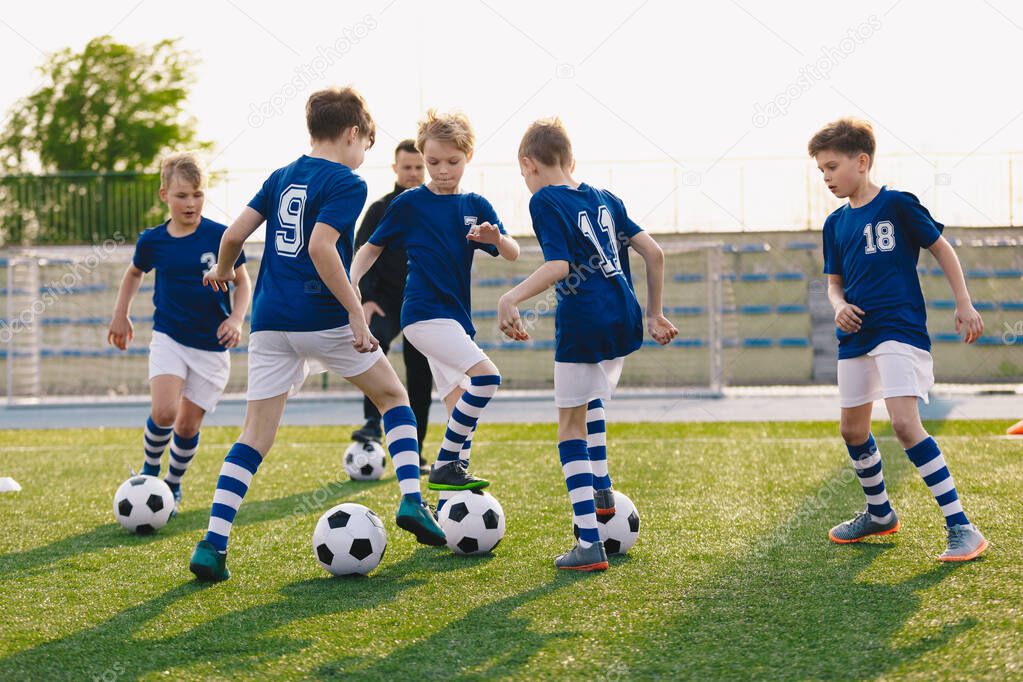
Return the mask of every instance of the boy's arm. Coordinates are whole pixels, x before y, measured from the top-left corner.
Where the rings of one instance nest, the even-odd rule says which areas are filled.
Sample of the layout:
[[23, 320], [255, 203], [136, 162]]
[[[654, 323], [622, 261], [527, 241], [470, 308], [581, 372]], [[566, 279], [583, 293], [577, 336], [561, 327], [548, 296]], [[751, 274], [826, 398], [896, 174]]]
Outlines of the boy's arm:
[[646, 267], [647, 299], [647, 308], [646, 313], [648, 330], [654, 340], [661, 345], [665, 345], [678, 335], [678, 330], [663, 314], [662, 294], [663, 290], [664, 256], [663, 251], [653, 238], [647, 232], [638, 232], [629, 238], [629, 244], [644, 260]]
[[130, 307], [133, 300], [140, 288], [144, 274], [140, 269], [133, 264], [129, 264], [122, 279], [114, 309], [111, 323], [109, 327], [107, 341], [122, 351], [126, 350], [126, 346], [133, 338], [133, 326], [129, 316]]
[[841, 275], [828, 274], [828, 299], [835, 311], [835, 322], [837, 327], [848, 333], [858, 332], [861, 327], [862, 319], [865, 313], [862, 309], [855, 305], [849, 303], [845, 300], [844, 281]]
[[[235, 279], [235, 270], [234, 265], [241, 253], [244, 242], [264, 222], [264, 216], [251, 207], [246, 206], [240, 215], [224, 233], [221, 240], [217, 263], [217, 267], [204, 275], [203, 283], [217, 291], [227, 292], [229, 288], [228, 283]], [[267, 238], [273, 238], [271, 234]]]
[[360, 282], [366, 274], [373, 266], [383, 251], [383, 247], [367, 242], [360, 247], [356, 253], [350, 268], [351, 276], [351, 282], [354, 287], [358, 288]]
[[525, 280], [501, 296], [498, 305], [499, 329], [514, 340], [526, 341], [530, 338], [522, 323], [518, 308], [520, 303], [537, 295], [549, 288], [569, 275], [569, 262], [564, 260], [552, 260], [544, 263]]
[[234, 290], [231, 315], [220, 324], [217, 333], [218, 340], [226, 349], [237, 347], [240, 340], [243, 322], [250, 302], [252, 288], [251, 281], [244, 264], [235, 267]]
[[348, 312], [350, 325], [354, 334], [353, 345], [358, 352], [373, 352], [379, 347], [379, 343], [370, 332], [367, 325], [358, 293], [349, 280], [336, 246], [341, 233], [326, 223], [317, 222], [314, 226], [309, 243], [309, 254], [319, 277]]
[[983, 334], [984, 324], [980, 314], [973, 306], [967, 287], [961, 264], [953, 247], [944, 237], [939, 237], [928, 249], [940, 265], [953, 292], [956, 304], [955, 314], [956, 332], [960, 333], [965, 329], [965, 343], [973, 343]]
[[520, 247], [514, 238], [501, 232], [499, 227], [489, 222], [484, 222], [477, 225], [473, 225], [467, 233], [467, 239], [475, 242], [492, 245], [496, 247], [499, 255], [510, 261], [515, 261], [519, 255]]

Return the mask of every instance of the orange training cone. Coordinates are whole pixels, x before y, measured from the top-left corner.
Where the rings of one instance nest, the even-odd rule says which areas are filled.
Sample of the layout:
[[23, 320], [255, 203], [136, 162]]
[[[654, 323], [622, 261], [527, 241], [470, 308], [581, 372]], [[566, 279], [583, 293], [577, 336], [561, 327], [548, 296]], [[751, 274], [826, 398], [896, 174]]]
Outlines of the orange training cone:
[[1007, 430], [1007, 434], [1012, 435], [1023, 435], [1023, 419]]

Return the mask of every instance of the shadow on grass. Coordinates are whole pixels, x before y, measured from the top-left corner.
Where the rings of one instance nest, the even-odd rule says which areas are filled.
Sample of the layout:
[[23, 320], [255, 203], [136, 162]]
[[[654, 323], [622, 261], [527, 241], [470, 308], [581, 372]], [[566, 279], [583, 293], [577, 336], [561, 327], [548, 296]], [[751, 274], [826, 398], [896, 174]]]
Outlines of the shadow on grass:
[[[57, 570], [54, 565], [67, 558], [109, 548], [141, 546], [183, 534], [198, 535], [208, 527], [209, 507], [182, 512], [157, 533], [150, 535], [138, 535], [127, 532], [116, 523], [108, 523], [86, 532], [64, 538], [46, 545], [0, 556], [0, 581], [20, 579], [32, 574]], [[391, 481], [358, 482], [346, 481], [334, 481], [315, 489], [272, 500], [248, 500], [241, 506], [235, 526], [240, 526], [293, 517], [296, 523], [306, 520], [308, 515], [324, 511], [347, 496]], [[286, 530], [274, 534], [282, 537]]]

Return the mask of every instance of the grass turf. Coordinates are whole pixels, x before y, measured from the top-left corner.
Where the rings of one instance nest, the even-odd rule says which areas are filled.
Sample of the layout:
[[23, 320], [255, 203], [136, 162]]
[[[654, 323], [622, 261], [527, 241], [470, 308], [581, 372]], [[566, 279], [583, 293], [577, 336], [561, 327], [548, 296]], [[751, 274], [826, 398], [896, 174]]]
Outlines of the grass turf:
[[[558, 574], [550, 560], [571, 543], [569, 509], [550, 425], [484, 425], [474, 440], [474, 471], [490, 478], [507, 515], [507, 535], [494, 556], [470, 559], [419, 545], [392, 524], [397, 492], [391, 469], [382, 481], [360, 485], [345, 480], [339, 463], [347, 428], [284, 428], [238, 515], [229, 561], [233, 579], [210, 587], [193, 583], [186, 567], [191, 549], [202, 535], [221, 458], [236, 429], [206, 428], [202, 448], [187, 477], [183, 513], [154, 537], [129, 536], [112, 521], [111, 494], [141, 457], [139, 430], [8, 431], [0, 448], [0, 474], [16, 477], [25, 490], [0, 496], [0, 675], [3, 679], [310, 678], [482, 677], [621, 680], [666, 677], [701, 679], [1003, 679], [1023, 677], [1021, 553], [1018, 526], [1022, 514], [1020, 442], [993, 438], [1005, 426], [984, 421], [929, 424], [943, 447], [971, 518], [985, 531], [993, 546], [980, 561], [952, 567], [933, 560], [945, 545], [943, 522], [933, 500], [889, 432], [878, 426], [889, 492], [903, 522], [900, 534], [845, 547], [827, 542], [826, 529], [862, 507], [863, 498], [833, 424], [628, 424], [609, 427], [611, 466], [617, 487], [634, 499], [642, 515], [642, 535], [629, 556], [612, 560], [611, 570], [601, 575]], [[342, 500], [366, 504], [385, 518], [390, 542], [384, 562], [369, 578], [330, 579], [313, 558], [310, 535], [319, 513]]]

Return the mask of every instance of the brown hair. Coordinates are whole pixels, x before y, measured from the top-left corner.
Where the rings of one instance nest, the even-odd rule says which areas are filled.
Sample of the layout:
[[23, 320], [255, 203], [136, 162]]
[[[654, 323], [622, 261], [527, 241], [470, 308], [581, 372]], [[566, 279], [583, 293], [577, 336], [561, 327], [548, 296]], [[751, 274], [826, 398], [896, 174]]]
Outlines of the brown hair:
[[396, 161], [400, 152], [406, 152], [416, 154], [420, 153], [416, 146], [416, 141], [412, 139], [405, 139], [400, 142], [395, 149], [395, 159]]
[[828, 150], [844, 153], [850, 156], [864, 153], [868, 155], [869, 161], [868, 167], [872, 165], [875, 153], [876, 143], [872, 126], [868, 121], [852, 118], [842, 118], [828, 124], [814, 135], [808, 143], [809, 156], [814, 157], [821, 151]]
[[206, 173], [197, 155], [193, 152], [186, 151], [172, 154], [162, 159], [160, 167], [160, 187], [165, 190], [169, 187], [175, 175], [188, 182], [198, 189], [206, 185]]
[[535, 120], [529, 127], [525, 133], [520, 144], [518, 154], [520, 158], [527, 157], [547, 166], [566, 167], [571, 165], [573, 159], [572, 146], [565, 127], [558, 117]]
[[424, 151], [425, 142], [429, 139], [434, 139], [449, 142], [467, 155], [472, 153], [475, 143], [475, 133], [466, 115], [460, 112], [438, 113], [435, 109], [431, 109], [426, 112], [426, 117], [419, 122], [416, 146], [421, 153]]
[[313, 140], [333, 140], [339, 138], [344, 131], [353, 127], [358, 127], [361, 137], [368, 138], [371, 147], [375, 141], [375, 124], [368, 110], [365, 100], [355, 89], [349, 86], [344, 88], [334, 87], [323, 89], [312, 93], [306, 103], [306, 118], [308, 131]]

